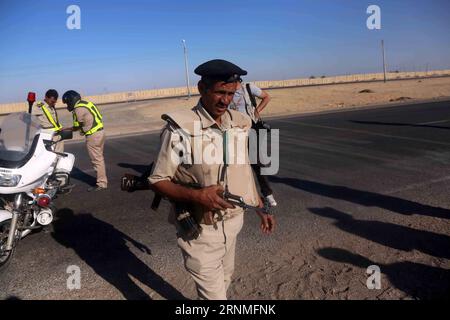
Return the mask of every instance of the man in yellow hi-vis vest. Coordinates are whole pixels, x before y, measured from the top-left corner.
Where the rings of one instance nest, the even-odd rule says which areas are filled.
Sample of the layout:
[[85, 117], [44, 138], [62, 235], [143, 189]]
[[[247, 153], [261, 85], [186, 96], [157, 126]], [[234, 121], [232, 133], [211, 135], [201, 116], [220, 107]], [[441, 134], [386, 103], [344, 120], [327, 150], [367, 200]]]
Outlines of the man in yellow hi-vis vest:
[[75, 131], [80, 130], [80, 133], [86, 137], [86, 146], [93, 166], [97, 174], [97, 181], [96, 186], [88, 188], [88, 191], [99, 191], [107, 188], [107, 180], [104, 157], [103, 155], [105, 139], [104, 128], [101, 114], [96, 106], [92, 102], [88, 101], [82, 100], [80, 94], [73, 90], [69, 90], [62, 96], [63, 103], [67, 104], [67, 108], [73, 115], [73, 130]]
[[[59, 122], [57, 112], [55, 107], [58, 99], [58, 92], [53, 89], [49, 89], [45, 95], [44, 101], [38, 101], [32, 110], [32, 114], [36, 116], [39, 120], [41, 125], [44, 129], [49, 129], [58, 132], [62, 130], [62, 126]], [[64, 149], [64, 141], [60, 141], [55, 144], [55, 151], [63, 153]]]

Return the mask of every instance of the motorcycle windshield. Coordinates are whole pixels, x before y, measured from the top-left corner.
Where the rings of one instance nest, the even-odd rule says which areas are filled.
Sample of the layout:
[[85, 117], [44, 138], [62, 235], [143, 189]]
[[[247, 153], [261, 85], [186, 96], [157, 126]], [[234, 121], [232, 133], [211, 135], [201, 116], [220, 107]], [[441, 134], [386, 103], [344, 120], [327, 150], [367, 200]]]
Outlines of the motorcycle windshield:
[[23, 112], [24, 113], [13, 113], [5, 117], [2, 121], [0, 125], [0, 164], [11, 163], [9, 164], [20, 162], [27, 158], [28, 155], [33, 152], [36, 146], [37, 138], [37, 134], [41, 127], [37, 118], [31, 114]]

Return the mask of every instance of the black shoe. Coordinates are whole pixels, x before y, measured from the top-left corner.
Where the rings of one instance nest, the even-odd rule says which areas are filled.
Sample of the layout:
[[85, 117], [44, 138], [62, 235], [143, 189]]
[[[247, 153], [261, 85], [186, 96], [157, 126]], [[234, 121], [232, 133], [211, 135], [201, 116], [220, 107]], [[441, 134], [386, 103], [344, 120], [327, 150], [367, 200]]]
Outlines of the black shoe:
[[92, 186], [94, 187], [90, 187], [86, 190], [89, 192], [92, 192], [105, 190], [108, 188], [99, 186]]
[[136, 190], [136, 185], [138, 181], [139, 177], [134, 175], [129, 174], [125, 174], [121, 179], [121, 190], [124, 191], [132, 192]]

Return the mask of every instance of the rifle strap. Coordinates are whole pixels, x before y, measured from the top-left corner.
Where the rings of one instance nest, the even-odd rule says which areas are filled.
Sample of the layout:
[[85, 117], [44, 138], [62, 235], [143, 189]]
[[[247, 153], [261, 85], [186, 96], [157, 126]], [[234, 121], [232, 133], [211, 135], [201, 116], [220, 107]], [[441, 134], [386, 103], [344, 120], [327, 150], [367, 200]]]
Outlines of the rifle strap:
[[256, 99], [251, 90], [250, 84], [248, 83], [246, 83], [246, 89], [252, 105], [255, 109], [257, 106], [257, 104]]
[[225, 183], [227, 167], [229, 162], [228, 155], [228, 133], [229, 132], [225, 131], [222, 136], [223, 138], [223, 165], [221, 170], [219, 184], [221, 184]]

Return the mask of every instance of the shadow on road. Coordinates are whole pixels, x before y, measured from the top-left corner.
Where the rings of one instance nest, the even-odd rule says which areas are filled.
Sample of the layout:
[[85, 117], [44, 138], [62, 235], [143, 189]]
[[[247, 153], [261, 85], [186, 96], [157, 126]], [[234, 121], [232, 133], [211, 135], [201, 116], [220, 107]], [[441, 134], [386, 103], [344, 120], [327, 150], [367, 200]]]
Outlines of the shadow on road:
[[127, 246], [127, 241], [146, 254], [151, 254], [150, 249], [118, 230], [112, 225], [96, 218], [90, 213], [75, 214], [71, 209], [60, 209], [56, 214], [57, 220], [53, 223], [54, 231], [52, 235], [55, 240], [66, 247], [74, 250], [83, 261], [87, 264], [100, 276], [120, 291], [126, 299], [152, 299], [140, 287], [133, 282], [132, 277], [149, 287], [167, 299], [186, 299], [183, 295], [152, 270], [133, 253]]
[[[326, 259], [337, 262], [350, 264], [365, 269], [371, 265], [379, 265], [382, 275], [387, 276], [392, 285], [415, 299], [450, 299], [450, 270], [443, 269], [418, 263], [408, 262], [399, 262], [385, 265], [372, 261], [367, 258], [360, 255], [352, 253], [346, 250], [337, 248], [322, 248], [317, 251], [319, 255]], [[383, 277], [381, 284], [383, 290]]]
[[122, 168], [132, 169], [133, 170], [142, 175], [146, 175], [149, 176], [150, 174], [148, 171], [150, 170], [150, 166], [148, 165], [133, 164], [125, 163], [118, 163], [117, 165]]
[[375, 125], [394, 126], [400, 126], [419, 127], [428, 128], [445, 129], [449, 131], [450, 127], [444, 126], [429, 125], [423, 124], [400, 123], [381, 122], [373, 121], [363, 121], [353, 120], [349, 120], [349, 122], [360, 124]]
[[96, 177], [88, 174], [76, 167], [75, 166], [72, 170], [70, 175], [71, 179], [74, 179], [87, 184], [87, 185], [94, 186], [96, 185]]
[[348, 233], [353, 234], [366, 239], [397, 250], [410, 251], [415, 249], [429, 255], [442, 258], [450, 259], [450, 236], [443, 235], [427, 231], [418, 230], [390, 223], [375, 221], [368, 221], [355, 219], [349, 214], [330, 208], [309, 208], [309, 211], [320, 216], [335, 219], [334, 225], [340, 229]]
[[335, 199], [343, 200], [368, 207], [377, 207], [401, 214], [406, 215], [411, 215], [416, 214], [426, 216], [436, 217], [446, 219], [450, 219], [450, 210], [448, 209], [421, 204], [416, 202], [395, 197], [367, 191], [358, 190], [343, 186], [331, 185], [305, 180], [293, 178], [285, 178], [274, 176], [269, 176], [269, 180], [275, 183], [282, 183], [307, 192]]

